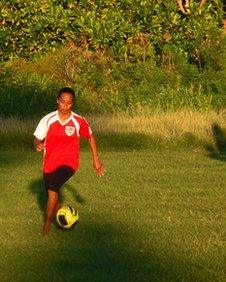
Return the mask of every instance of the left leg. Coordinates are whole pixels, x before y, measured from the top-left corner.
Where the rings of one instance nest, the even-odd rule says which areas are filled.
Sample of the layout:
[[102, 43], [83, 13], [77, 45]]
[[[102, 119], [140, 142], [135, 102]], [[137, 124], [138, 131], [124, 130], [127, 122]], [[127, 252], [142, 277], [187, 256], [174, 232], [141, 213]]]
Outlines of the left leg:
[[49, 233], [51, 229], [51, 225], [54, 217], [61, 206], [59, 196], [59, 190], [62, 185], [73, 175], [75, 171], [71, 168], [67, 166], [61, 166], [55, 171], [51, 173], [44, 174], [44, 177], [45, 185], [48, 197], [47, 202], [46, 215], [43, 228], [43, 234], [47, 234]]
[[46, 215], [43, 228], [43, 234], [48, 234], [50, 232], [51, 228], [51, 226], [55, 212], [59, 204], [58, 199], [58, 193], [54, 191], [50, 190], [48, 190], [48, 198], [47, 202]]
[[[57, 184], [58, 190], [59, 192], [60, 187], [73, 175], [75, 171], [71, 168], [67, 166], [60, 166], [55, 172], [55, 181]], [[58, 210], [59, 210], [61, 206], [59, 196], [57, 201], [55, 211], [55, 216]]]

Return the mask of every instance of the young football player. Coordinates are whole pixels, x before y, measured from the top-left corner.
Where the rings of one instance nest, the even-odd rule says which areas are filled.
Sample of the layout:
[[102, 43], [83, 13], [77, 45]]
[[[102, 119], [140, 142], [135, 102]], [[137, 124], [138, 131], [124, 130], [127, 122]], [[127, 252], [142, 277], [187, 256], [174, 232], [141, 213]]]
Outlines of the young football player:
[[79, 164], [79, 153], [80, 147], [79, 142], [80, 136], [87, 139], [92, 153], [94, 169], [99, 176], [103, 176], [104, 172], [104, 168], [98, 155], [96, 143], [90, 127], [86, 120], [72, 111], [75, 95], [74, 91], [71, 88], [67, 87], [60, 90], [57, 99], [58, 109], [44, 116], [39, 123], [34, 133], [34, 146], [37, 152], [43, 151], [44, 153], [43, 169], [44, 181], [47, 194], [47, 201], [46, 214], [43, 227], [43, 234], [47, 234], [50, 232], [53, 219], [60, 207], [59, 194], [59, 188], [77, 171]]

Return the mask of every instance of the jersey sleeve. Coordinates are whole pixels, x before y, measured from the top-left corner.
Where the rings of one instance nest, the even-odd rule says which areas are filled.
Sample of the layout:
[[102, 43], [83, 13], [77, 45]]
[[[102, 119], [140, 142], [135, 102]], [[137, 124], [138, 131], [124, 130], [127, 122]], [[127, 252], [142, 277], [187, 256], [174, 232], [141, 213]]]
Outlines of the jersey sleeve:
[[48, 122], [47, 122], [48, 120], [46, 116], [42, 118], [38, 124], [34, 133], [34, 135], [37, 139], [42, 140], [46, 137], [48, 129]]
[[80, 121], [80, 128], [79, 132], [80, 136], [88, 139], [92, 135], [92, 131], [87, 121], [83, 118], [81, 118]]

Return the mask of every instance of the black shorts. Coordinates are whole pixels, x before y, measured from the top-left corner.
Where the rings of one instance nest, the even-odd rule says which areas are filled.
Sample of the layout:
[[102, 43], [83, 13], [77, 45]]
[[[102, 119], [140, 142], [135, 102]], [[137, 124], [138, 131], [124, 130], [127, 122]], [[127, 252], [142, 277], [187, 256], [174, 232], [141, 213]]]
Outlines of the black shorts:
[[50, 173], [44, 173], [44, 180], [46, 191], [51, 190], [57, 192], [59, 192], [60, 187], [75, 173], [75, 170], [68, 166], [60, 166], [54, 171]]

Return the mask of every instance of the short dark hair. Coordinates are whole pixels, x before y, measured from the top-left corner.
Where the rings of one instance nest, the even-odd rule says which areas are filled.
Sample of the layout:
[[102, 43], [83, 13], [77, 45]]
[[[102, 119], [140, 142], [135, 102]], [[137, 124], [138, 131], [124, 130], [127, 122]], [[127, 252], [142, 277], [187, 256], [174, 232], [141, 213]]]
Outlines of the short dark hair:
[[63, 93], [67, 93], [72, 95], [73, 99], [73, 102], [75, 98], [75, 94], [74, 90], [69, 87], [63, 87], [65, 88], [61, 88], [59, 91], [57, 98], [59, 99]]

